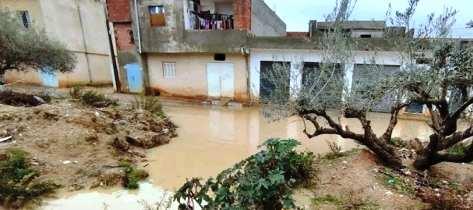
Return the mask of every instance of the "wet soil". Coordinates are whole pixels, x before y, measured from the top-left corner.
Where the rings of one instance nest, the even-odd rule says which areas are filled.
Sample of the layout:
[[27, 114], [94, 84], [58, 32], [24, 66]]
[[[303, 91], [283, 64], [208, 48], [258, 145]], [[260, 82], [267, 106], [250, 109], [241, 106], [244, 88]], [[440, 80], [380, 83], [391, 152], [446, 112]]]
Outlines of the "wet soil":
[[[146, 149], [168, 143], [175, 134], [175, 126], [166, 118], [160, 118], [146, 111], [132, 109], [126, 105], [98, 109], [82, 105], [80, 102], [65, 98], [56, 99], [49, 103], [33, 107], [15, 106], [0, 104], [0, 139], [9, 137], [8, 141], [0, 142], [0, 153], [11, 148], [17, 148], [28, 152], [33, 167], [40, 171], [40, 179], [49, 180], [62, 186], [62, 190], [73, 191], [109, 185], [113, 186], [121, 184], [123, 174], [119, 166], [120, 161], [126, 160], [135, 163], [146, 162]], [[116, 147], [116, 142], [122, 142], [122, 147]]]

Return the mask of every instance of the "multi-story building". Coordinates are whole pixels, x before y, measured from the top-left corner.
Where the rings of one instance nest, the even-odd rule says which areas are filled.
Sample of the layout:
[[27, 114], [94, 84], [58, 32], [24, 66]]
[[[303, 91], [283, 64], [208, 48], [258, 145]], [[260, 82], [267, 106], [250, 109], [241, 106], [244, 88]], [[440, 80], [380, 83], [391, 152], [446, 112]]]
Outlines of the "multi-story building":
[[19, 19], [26, 28], [33, 27], [44, 29], [47, 35], [65, 44], [67, 49], [74, 53], [77, 59], [77, 64], [74, 70], [70, 73], [58, 73], [52, 74], [40, 71], [17, 72], [15, 71], [7, 72], [5, 78], [7, 82], [22, 82], [54, 87], [61, 87], [82, 84], [105, 85], [112, 84], [112, 72], [110, 55], [109, 40], [106, 24], [106, 20], [105, 9], [101, 1], [91, 0], [62, 0], [58, 1], [44, 0], [0, 0], [0, 8], [9, 10], [13, 12], [17, 12]]
[[238, 101], [246, 101], [250, 100], [249, 89], [249, 57], [248, 38], [260, 36], [270, 36], [277, 37], [286, 35], [286, 24], [261, 0], [142, 0], [138, 1], [132, 0], [130, 4], [133, 27], [134, 42], [139, 55], [132, 60], [129, 54], [122, 59], [122, 81], [130, 92], [140, 92], [145, 89], [156, 94], [174, 96], [198, 98], [228, 97]]

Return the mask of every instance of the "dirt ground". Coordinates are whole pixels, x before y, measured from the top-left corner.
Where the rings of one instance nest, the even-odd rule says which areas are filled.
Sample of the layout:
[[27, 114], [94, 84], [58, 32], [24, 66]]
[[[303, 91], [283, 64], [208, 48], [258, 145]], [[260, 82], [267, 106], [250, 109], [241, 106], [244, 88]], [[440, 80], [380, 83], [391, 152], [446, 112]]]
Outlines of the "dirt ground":
[[62, 186], [62, 190], [73, 191], [98, 187], [108, 185], [117, 185], [121, 182], [122, 174], [118, 168], [120, 161], [139, 162], [146, 162], [145, 150], [154, 147], [168, 143], [175, 134], [175, 127], [167, 118], [154, 115], [147, 111], [132, 109], [130, 105], [119, 102], [118, 106], [113, 106], [105, 108], [96, 108], [84, 105], [77, 101], [67, 97], [65, 93], [49, 91], [53, 99], [49, 103], [33, 107], [12, 106], [0, 104], [0, 138], [12, 137], [6, 141], [0, 143], [0, 154], [11, 148], [19, 148], [29, 153], [33, 167], [39, 170], [41, 174], [40, 179], [49, 180]]
[[[428, 172], [426, 172], [425, 177], [420, 176], [412, 170], [407, 169], [403, 172], [395, 172], [383, 167], [372, 153], [366, 150], [351, 151], [342, 157], [332, 159], [323, 157], [316, 161], [317, 176], [314, 180], [315, 186], [296, 190], [294, 197], [299, 205], [306, 209], [384, 209], [389, 210], [393, 209], [397, 210], [446, 209], [473, 209], [473, 187], [455, 183], [456, 179], [451, 179], [444, 177], [441, 179], [432, 174], [427, 176]], [[468, 170], [472, 167], [468, 163], [461, 166], [456, 166], [454, 170], [451, 167], [447, 169], [450, 173], [463, 175], [473, 179], [473, 173], [463, 173], [462, 170]]]

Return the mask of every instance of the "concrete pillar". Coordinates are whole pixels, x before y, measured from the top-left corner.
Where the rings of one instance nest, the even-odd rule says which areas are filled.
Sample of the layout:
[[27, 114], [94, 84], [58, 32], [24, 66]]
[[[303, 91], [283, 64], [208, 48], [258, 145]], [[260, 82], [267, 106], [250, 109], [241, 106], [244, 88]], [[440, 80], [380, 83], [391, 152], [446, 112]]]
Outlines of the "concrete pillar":
[[299, 94], [302, 86], [302, 74], [303, 62], [299, 61], [293, 61], [291, 62], [290, 71], [290, 95], [291, 99], [295, 99]]
[[342, 96], [342, 100], [345, 101], [347, 94], [348, 96], [351, 92], [353, 81], [353, 75], [354, 71], [355, 63], [351, 62], [344, 64], [344, 88]]

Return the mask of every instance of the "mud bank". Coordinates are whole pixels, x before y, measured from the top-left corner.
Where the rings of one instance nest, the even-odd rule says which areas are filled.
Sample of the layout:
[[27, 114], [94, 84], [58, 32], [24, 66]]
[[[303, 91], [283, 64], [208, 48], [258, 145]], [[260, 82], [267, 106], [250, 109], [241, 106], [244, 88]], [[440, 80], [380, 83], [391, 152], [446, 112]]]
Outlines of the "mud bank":
[[[116, 186], [122, 184], [124, 173], [120, 164], [124, 161], [135, 163], [143, 163], [147, 161], [146, 154], [147, 149], [169, 143], [170, 139], [175, 136], [175, 126], [168, 118], [156, 116], [144, 110], [133, 109], [128, 105], [111, 106], [106, 108], [95, 108], [84, 105], [77, 101], [67, 98], [53, 99], [50, 103], [32, 107], [12, 106], [0, 104], [0, 139], [8, 139], [0, 143], [0, 154], [11, 148], [20, 149], [27, 152], [31, 166], [40, 172], [39, 179], [50, 180], [62, 187], [60, 192], [74, 191], [99, 187]], [[119, 141], [121, 146], [116, 146]]]

